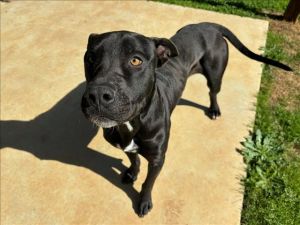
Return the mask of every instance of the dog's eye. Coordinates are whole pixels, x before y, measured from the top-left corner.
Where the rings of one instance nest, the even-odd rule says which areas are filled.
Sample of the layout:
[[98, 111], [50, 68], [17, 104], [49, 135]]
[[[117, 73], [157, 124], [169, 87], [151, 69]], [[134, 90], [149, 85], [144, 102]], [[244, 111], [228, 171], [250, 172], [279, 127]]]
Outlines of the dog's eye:
[[88, 63], [93, 64], [95, 60], [95, 57], [93, 53], [87, 53], [86, 55], [86, 59]]
[[88, 57], [88, 62], [91, 63], [95, 62], [94, 61], [93, 57], [91, 56]]
[[130, 60], [130, 64], [134, 66], [138, 66], [142, 64], [143, 62], [140, 58], [136, 57], [134, 57]]
[[88, 62], [92, 64], [93, 62], [94, 64], [94, 56], [90, 55], [89, 57], [88, 55]]

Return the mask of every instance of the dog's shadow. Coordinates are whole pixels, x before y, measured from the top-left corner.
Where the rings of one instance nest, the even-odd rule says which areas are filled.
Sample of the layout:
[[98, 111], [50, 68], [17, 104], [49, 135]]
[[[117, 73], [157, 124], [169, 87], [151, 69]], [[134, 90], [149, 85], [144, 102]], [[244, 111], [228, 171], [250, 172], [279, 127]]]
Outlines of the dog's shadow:
[[206, 116], [210, 118], [209, 113], [208, 115], [209, 109], [209, 108], [200, 104], [196, 103], [186, 99], [181, 98], [177, 104], [177, 105], [181, 105], [194, 107], [203, 111]]
[[[84, 167], [100, 175], [125, 192], [132, 202], [133, 210], [137, 210], [136, 206], [139, 198], [138, 193], [132, 185], [122, 184], [120, 175], [114, 169], [118, 170], [122, 173], [127, 169], [121, 160], [96, 151], [87, 147], [91, 140], [97, 134], [98, 129], [85, 119], [80, 109], [80, 103], [82, 94], [86, 85], [82, 83], [63, 98], [50, 109], [29, 121], [19, 121], [15, 120], [1, 121], [1, 149], [8, 147], [23, 151], [29, 152], [41, 160], [56, 160], [63, 163]], [[181, 100], [179, 105], [190, 105], [201, 109], [205, 111], [206, 107], [191, 102], [187, 100]]]

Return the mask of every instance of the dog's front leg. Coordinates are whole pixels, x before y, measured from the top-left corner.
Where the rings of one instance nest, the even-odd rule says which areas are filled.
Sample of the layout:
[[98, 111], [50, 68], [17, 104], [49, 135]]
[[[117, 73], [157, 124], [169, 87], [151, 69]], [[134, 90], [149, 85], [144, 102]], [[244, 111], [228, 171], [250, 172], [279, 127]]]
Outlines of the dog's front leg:
[[124, 183], [134, 183], [134, 182], [137, 178], [140, 168], [140, 161], [139, 157], [137, 153], [127, 153], [126, 151], [126, 154], [128, 157], [130, 161], [131, 165], [125, 172], [123, 176], [122, 181]]
[[157, 158], [148, 158], [148, 171], [146, 179], [142, 186], [142, 189], [140, 195], [141, 197], [139, 205], [138, 212], [139, 216], [142, 217], [148, 213], [152, 208], [153, 204], [152, 203], [152, 199], [151, 194], [154, 183], [164, 163], [164, 157], [159, 156], [161, 157]]

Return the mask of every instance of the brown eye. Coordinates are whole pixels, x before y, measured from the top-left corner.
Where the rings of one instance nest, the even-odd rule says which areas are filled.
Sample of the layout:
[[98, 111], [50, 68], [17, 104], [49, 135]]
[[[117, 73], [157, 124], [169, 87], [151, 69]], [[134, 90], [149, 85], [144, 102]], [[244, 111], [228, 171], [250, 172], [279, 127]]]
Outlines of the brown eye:
[[137, 57], [133, 57], [130, 61], [130, 64], [134, 66], [138, 66], [142, 64], [144, 62], [142, 60]]
[[87, 52], [85, 56], [88, 63], [93, 64], [95, 60], [95, 56], [94, 53], [89, 52], [88, 54]]
[[93, 62], [94, 64], [94, 57], [93, 56], [89, 56], [88, 58], [88, 62], [92, 64]]

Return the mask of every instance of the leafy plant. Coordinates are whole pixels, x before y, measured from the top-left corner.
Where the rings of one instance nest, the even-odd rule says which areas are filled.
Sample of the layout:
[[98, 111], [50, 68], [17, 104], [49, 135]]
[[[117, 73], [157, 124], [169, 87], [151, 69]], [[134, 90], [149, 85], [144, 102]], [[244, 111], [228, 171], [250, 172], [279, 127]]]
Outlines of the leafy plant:
[[[258, 188], [271, 193], [267, 193], [269, 196], [273, 191], [281, 191], [278, 188], [282, 187], [283, 182], [280, 176], [280, 171], [278, 171], [278, 167], [284, 166], [285, 162], [282, 158], [283, 149], [282, 146], [278, 146], [274, 145], [274, 141], [269, 137], [263, 137], [261, 131], [257, 130], [254, 135], [247, 138], [243, 145], [245, 148], [241, 152], [244, 158], [245, 162], [248, 166], [248, 175], [244, 185], [255, 186], [253, 187]], [[277, 188], [279, 190], [273, 190]]]
[[244, 160], [247, 165], [247, 175], [243, 181], [245, 188], [245, 194], [243, 210], [242, 224], [273, 224], [283, 225], [300, 224], [300, 159], [296, 156], [291, 157], [286, 150], [285, 144], [281, 144], [273, 137], [263, 135], [259, 128], [255, 133], [251, 134], [243, 143], [244, 148], [241, 150]]

